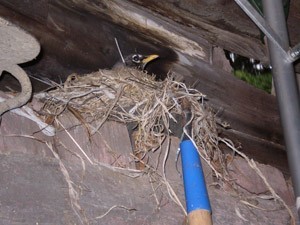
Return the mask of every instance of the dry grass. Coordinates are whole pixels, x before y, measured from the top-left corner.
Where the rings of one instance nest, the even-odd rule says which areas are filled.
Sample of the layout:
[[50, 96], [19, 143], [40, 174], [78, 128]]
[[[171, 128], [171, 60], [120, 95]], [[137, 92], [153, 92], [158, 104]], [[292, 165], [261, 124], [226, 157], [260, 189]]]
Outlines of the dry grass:
[[205, 108], [205, 104], [201, 104], [205, 96], [197, 90], [189, 89], [182, 83], [174, 81], [171, 76], [162, 82], [155, 81], [154, 78], [140, 71], [128, 68], [114, 71], [108, 70], [104, 70], [83, 76], [73, 75], [69, 76], [64, 86], [58, 86], [53, 90], [40, 96], [45, 100], [44, 110], [49, 114], [58, 115], [68, 108], [71, 108], [79, 114], [80, 118], [84, 118], [82, 122], [87, 125], [91, 134], [95, 133], [103, 124], [107, 120], [114, 120], [125, 123], [136, 123], [137, 130], [135, 142], [136, 147], [140, 153], [145, 154], [149, 151], [154, 151], [159, 148], [170, 132], [170, 120], [177, 122], [175, 118], [175, 114], [183, 115], [183, 110], [180, 104], [184, 98], [190, 103], [192, 112], [194, 116], [193, 125], [194, 129], [193, 134], [198, 145], [207, 152], [207, 157], [217, 160], [221, 157], [214, 155], [218, 150], [217, 140], [218, 136], [213, 113]]
[[[168, 142], [170, 138], [170, 120], [179, 123], [181, 122], [176, 120], [176, 114], [184, 116], [183, 102], [187, 102], [192, 115], [192, 131], [191, 138], [198, 150], [200, 155], [209, 165], [218, 179], [221, 186], [225, 183], [233, 183], [227, 172], [225, 156], [219, 148], [219, 144], [223, 143], [236, 154], [244, 158], [262, 179], [269, 189], [271, 194], [270, 198], [280, 202], [287, 210], [291, 216], [291, 223], [295, 225], [295, 220], [291, 211], [280, 197], [276, 194], [254, 162], [241, 152], [232, 144], [230, 140], [219, 137], [215, 119], [215, 115], [205, 103], [205, 95], [195, 89], [187, 88], [185, 84], [174, 80], [171, 75], [161, 82], [157, 82], [154, 78], [140, 71], [127, 68], [123, 68], [118, 70], [103, 70], [83, 76], [79, 76], [75, 74], [69, 76], [63, 86], [58, 85], [51, 91], [36, 96], [45, 102], [44, 109], [44, 113], [54, 116], [61, 114], [64, 110], [69, 109], [84, 125], [88, 129], [90, 136], [98, 131], [105, 121], [109, 120], [113, 120], [125, 123], [132, 123], [136, 124], [135, 142], [135, 152], [143, 156], [147, 155], [150, 151], [155, 151], [161, 148], [164, 141]], [[171, 198], [175, 202], [184, 210], [184, 209], [167, 179], [164, 172], [164, 168], [168, 155], [169, 149], [166, 149], [164, 157], [163, 173], [161, 176], [161, 183], [165, 185]], [[143, 157], [134, 160], [143, 162]], [[179, 124], [183, 128], [186, 124]]]

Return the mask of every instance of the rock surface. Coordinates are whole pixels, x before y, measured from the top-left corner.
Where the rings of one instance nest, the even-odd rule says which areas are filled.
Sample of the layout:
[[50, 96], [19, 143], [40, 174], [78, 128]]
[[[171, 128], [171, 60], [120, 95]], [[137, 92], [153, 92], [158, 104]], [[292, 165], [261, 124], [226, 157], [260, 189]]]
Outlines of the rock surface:
[[[91, 149], [86, 153], [92, 161], [91, 164], [76, 147], [70, 144], [63, 130], [57, 132], [56, 136], [48, 137], [41, 133], [35, 123], [28, 119], [9, 112], [3, 116], [0, 131], [1, 140], [0, 145], [0, 213], [1, 217], [0, 225], [12, 224], [16, 225], [39, 224], [122, 224], [181, 225], [184, 220], [184, 214], [181, 208], [172, 201], [168, 193], [165, 183], [161, 178], [162, 170], [162, 162], [167, 148], [163, 145], [160, 157], [158, 151], [150, 155], [149, 162], [158, 162], [157, 166], [158, 170], [154, 173], [146, 173], [126, 167], [118, 168], [119, 164], [113, 164], [111, 152], [104, 145], [98, 148], [103, 157], [94, 153]], [[290, 219], [287, 211], [271, 200], [256, 200], [250, 203], [268, 210], [250, 207], [243, 202], [244, 199], [235, 197], [232, 193], [216, 188], [210, 169], [203, 163], [212, 208], [214, 225], [265, 224], [276, 225], [289, 224]], [[175, 168], [175, 158], [179, 139], [171, 137], [169, 157], [166, 166], [166, 175], [168, 180], [179, 199], [184, 204], [184, 193], [181, 178]], [[102, 130], [104, 139], [99, 139], [100, 143], [105, 140], [115, 151], [123, 149], [127, 151], [117, 153], [127, 159], [126, 154], [130, 154], [130, 143], [115, 135], [123, 135], [126, 130], [119, 124], [108, 123]], [[79, 144], [88, 150], [86, 131], [82, 128], [71, 127], [69, 131], [76, 139]], [[71, 149], [65, 149], [58, 145], [58, 139], [62, 140]], [[39, 141], [29, 137], [39, 134]], [[70, 116], [68, 119], [76, 124], [76, 120]], [[46, 144], [53, 146], [52, 151]], [[117, 128], [117, 133], [111, 133]], [[267, 165], [265, 170], [270, 171]], [[159, 155], [160, 160], [156, 161]], [[178, 165], [180, 171], [180, 161]]]

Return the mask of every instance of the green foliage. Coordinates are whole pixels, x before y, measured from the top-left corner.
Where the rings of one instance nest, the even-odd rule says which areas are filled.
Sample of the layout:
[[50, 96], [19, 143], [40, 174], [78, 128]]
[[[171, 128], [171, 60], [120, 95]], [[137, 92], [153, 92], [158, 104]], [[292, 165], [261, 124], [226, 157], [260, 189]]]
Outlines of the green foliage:
[[269, 93], [271, 93], [272, 83], [272, 74], [269, 72], [267, 73], [263, 73], [258, 75], [254, 75], [249, 73], [245, 71], [240, 70], [236, 70], [235, 72], [234, 70], [234, 75], [244, 81], [256, 87]]

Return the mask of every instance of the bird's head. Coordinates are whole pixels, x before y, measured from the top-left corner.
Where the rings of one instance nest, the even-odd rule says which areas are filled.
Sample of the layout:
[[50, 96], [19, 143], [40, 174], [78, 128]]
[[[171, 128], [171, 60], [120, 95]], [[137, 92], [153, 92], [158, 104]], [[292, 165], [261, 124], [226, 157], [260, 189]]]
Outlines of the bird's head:
[[125, 61], [125, 65], [128, 67], [138, 68], [139, 69], [144, 70], [147, 64], [152, 61], [158, 58], [160, 56], [155, 54], [148, 55], [136, 54], [132, 54], [128, 56], [124, 59]]

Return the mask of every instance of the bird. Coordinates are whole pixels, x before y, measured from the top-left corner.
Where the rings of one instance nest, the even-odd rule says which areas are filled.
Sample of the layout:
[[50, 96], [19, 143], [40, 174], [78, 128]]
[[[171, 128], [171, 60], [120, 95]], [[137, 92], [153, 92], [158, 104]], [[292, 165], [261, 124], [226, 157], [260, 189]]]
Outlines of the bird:
[[127, 67], [139, 69], [144, 71], [148, 63], [149, 63], [158, 58], [159, 58], [159, 55], [156, 54], [146, 55], [135, 53], [137, 54], [131, 54], [122, 59], [122, 61], [118, 61], [113, 67], [113, 69], [118, 68]]

